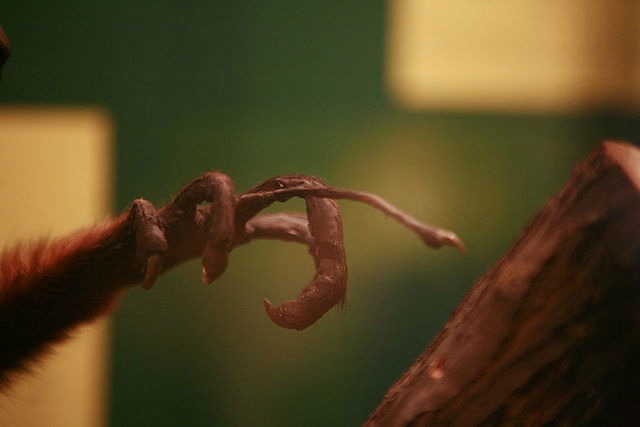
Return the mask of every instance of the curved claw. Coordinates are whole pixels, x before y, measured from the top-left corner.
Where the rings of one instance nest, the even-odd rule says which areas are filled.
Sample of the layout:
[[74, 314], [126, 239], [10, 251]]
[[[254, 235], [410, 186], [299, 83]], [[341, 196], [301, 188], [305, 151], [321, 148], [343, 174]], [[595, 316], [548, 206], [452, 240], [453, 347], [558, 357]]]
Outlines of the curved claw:
[[462, 255], [466, 255], [467, 251], [466, 247], [461, 239], [457, 235], [457, 234], [451, 231], [443, 229], [427, 229], [425, 226], [423, 231], [419, 228], [412, 229], [420, 236], [424, 243], [433, 248], [439, 248], [443, 246], [450, 246], [456, 248]]
[[311, 254], [314, 258], [317, 271], [313, 281], [305, 288], [298, 297], [283, 303], [276, 309], [267, 298], [264, 302], [265, 308], [270, 319], [279, 326], [290, 329], [302, 330], [313, 324], [332, 308], [345, 300], [348, 272], [347, 274], [346, 258], [343, 241], [342, 223], [337, 203], [331, 199], [310, 197], [306, 199], [308, 227], [312, 240]]
[[221, 250], [211, 245], [208, 245], [203, 252], [202, 257], [202, 279], [205, 284], [209, 284], [211, 283], [222, 275], [226, 269], [228, 262], [228, 251]]
[[[279, 326], [284, 328], [302, 330], [314, 323], [325, 313], [334, 306], [344, 301], [346, 290], [346, 266], [344, 258], [341, 240], [334, 239], [332, 244], [323, 243], [317, 244], [311, 233], [307, 217], [299, 214], [277, 213], [254, 217], [245, 226], [244, 233], [236, 237], [235, 246], [247, 243], [256, 239], [275, 239], [305, 244], [314, 258], [318, 272], [312, 283], [304, 289], [300, 296], [292, 300], [287, 301], [276, 307], [265, 297], [264, 302], [265, 309], [270, 319]], [[339, 212], [334, 202], [321, 202], [321, 207], [315, 207], [317, 202], [312, 202], [313, 218], [316, 224], [314, 230], [317, 236], [327, 236], [327, 225], [317, 225], [329, 218], [334, 218], [339, 221]], [[339, 230], [339, 222], [336, 222], [329, 229], [331, 235]], [[321, 208], [323, 212], [318, 219], [317, 210]], [[338, 213], [337, 217], [325, 214]]]
[[142, 288], [146, 290], [151, 289], [155, 283], [157, 278], [160, 274], [162, 269], [162, 265], [164, 260], [164, 255], [160, 254], [153, 254], [148, 256], [145, 266], [144, 273], [144, 278], [142, 284]]
[[[272, 304], [268, 298], [264, 298], [263, 303], [267, 314], [272, 321], [279, 326], [286, 328], [291, 328], [291, 321], [285, 321], [282, 313], [279, 313], [278, 309]], [[297, 329], [299, 328], [294, 328]]]
[[317, 321], [324, 313], [316, 316], [309, 316], [308, 308], [303, 308], [293, 300], [284, 303], [278, 307], [274, 307], [272, 303], [265, 297], [263, 301], [268, 317], [278, 326], [289, 329], [303, 330]]
[[449, 231], [447, 231], [448, 235], [444, 238], [446, 239], [445, 243], [446, 245], [455, 247], [462, 255], [466, 255], [467, 253], [467, 249], [463, 241], [458, 237], [456, 233]]
[[[285, 302], [279, 307], [275, 307], [268, 299], [264, 299], [265, 310], [272, 321], [282, 328], [302, 330], [314, 323], [333, 306], [344, 301], [346, 289], [346, 264], [343, 268], [335, 262], [324, 258], [328, 256], [342, 259], [344, 264], [344, 257], [339, 257], [340, 250], [319, 249], [326, 248], [327, 244], [317, 245], [314, 237], [311, 233], [307, 217], [301, 214], [281, 213], [276, 213], [254, 217], [245, 224], [244, 232], [236, 236], [235, 247], [257, 239], [274, 239], [305, 244], [314, 258], [318, 271], [323, 270], [322, 274], [318, 273], [311, 284], [305, 288], [298, 298]], [[321, 202], [324, 207], [332, 212], [338, 208], [331, 202]], [[316, 235], [327, 227], [316, 228]], [[317, 216], [311, 216], [318, 223]], [[333, 226], [330, 230], [337, 231]], [[325, 214], [320, 217], [326, 219]]]
[[274, 307], [272, 303], [266, 298], [264, 300], [265, 309], [269, 317], [276, 325], [288, 329], [303, 330], [315, 323], [317, 321], [332, 308], [344, 301], [346, 293], [346, 269], [341, 272], [339, 268], [340, 274], [334, 277], [329, 276], [322, 274], [318, 274], [312, 283], [304, 289], [302, 293], [296, 298], [284, 302], [278, 307]]

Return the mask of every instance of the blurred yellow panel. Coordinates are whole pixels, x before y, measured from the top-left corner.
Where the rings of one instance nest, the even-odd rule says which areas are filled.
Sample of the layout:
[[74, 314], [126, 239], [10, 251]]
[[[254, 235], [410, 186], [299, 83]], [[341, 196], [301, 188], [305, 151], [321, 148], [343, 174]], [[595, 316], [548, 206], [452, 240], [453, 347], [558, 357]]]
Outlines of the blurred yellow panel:
[[457, 109], [566, 111], [586, 108], [598, 105], [638, 105], [638, 91], [640, 87], [638, 42], [640, 38], [637, 22], [640, 17], [640, 3], [635, 0], [621, 0], [614, 2], [603, 0], [390, 0], [387, 59], [387, 83], [392, 96], [400, 105], [412, 109]]
[[[0, 244], [4, 247], [13, 242], [47, 236], [61, 235], [96, 222], [108, 215], [111, 204], [112, 182], [111, 124], [107, 114], [97, 109], [63, 108], [0, 108], [0, 198]], [[106, 425], [106, 413], [108, 350], [108, 322], [105, 320], [79, 330], [70, 341], [59, 347], [28, 375], [21, 377], [0, 399], [0, 425], [15, 426], [35, 426], [86, 427]]]

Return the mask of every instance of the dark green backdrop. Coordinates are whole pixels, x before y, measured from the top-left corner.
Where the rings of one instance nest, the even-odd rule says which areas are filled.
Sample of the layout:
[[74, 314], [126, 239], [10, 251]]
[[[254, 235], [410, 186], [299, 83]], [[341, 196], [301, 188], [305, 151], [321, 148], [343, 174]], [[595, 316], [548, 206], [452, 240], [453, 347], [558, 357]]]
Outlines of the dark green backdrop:
[[1, 22], [13, 42], [14, 52], [5, 69], [0, 90], [2, 103], [99, 105], [110, 111], [116, 126], [116, 210], [122, 210], [137, 196], [161, 204], [192, 178], [211, 168], [231, 174], [240, 190], [272, 175], [296, 172], [319, 175], [335, 185], [375, 191], [425, 220], [457, 230], [470, 247], [465, 259], [450, 250], [426, 251], [416, 238], [367, 208], [344, 203], [346, 238], [351, 276], [349, 303], [344, 313], [333, 312], [303, 333], [281, 330], [270, 323], [262, 309], [262, 296], [278, 301], [295, 295], [313, 273], [303, 249], [280, 243], [259, 243], [234, 252], [228, 274], [208, 288], [200, 283], [197, 261], [169, 273], [150, 293], [135, 289], [123, 301], [115, 317], [110, 422], [114, 426], [249, 426], [351, 426], [363, 422], [387, 389], [435, 335], [470, 285], [508, 246], [531, 217], [560, 186], [574, 164], [605, 136], [638, 138], [636, 117], [601, 113], [562, 116], [465, 114], [451, 112], [407, 113], [395, 108], [387, 99], [383, 85], [385, 3], [381, 1], [147, 1], [84, 2], [65, 0], [52, 2], [8, 0], [2, 4]]

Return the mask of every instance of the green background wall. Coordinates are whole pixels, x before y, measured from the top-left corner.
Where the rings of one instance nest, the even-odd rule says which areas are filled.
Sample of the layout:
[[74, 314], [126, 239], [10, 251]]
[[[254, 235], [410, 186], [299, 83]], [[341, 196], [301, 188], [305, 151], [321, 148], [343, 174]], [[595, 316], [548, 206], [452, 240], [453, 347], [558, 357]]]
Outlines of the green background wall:
[[[319, 175], [335, 185], [377, 192], [424, 220], [457, 230], [470, 248], [464, 259], [451, 250], [426, 251], [415, 237], [367, 207], [344, 203], [346, 241], [351, 276], [348, 305], [344, 313], [333, 312], [303, 333], [281, 330], [269, 322], [261, 307], [263, 295], [279, 302], [296, 294], [312, 275], [312, 265], [303, 249], [283, 243], [261, 242], [235, 251], [226, 275], [208, 288], [201, 284], [197, 260], [166, 275], [151, 292], [132, 290], [115, 314], [110, 422], [114, 426], [248, 426], [351, 426], [363, 422], [388, 388], [432, 339], [471, 284], [498, 258], [547, 198], [554, 194], [575, 164], [603, 137], [639, 138], [636, 117], [600, 112], [577, 115], [476, 114], [449, 112], [406, 113], [389, 103], [383, 84], [385, 1], [187, 1], [36, 2], [5, 0], [0, 18], [15, 50], [5, 69], [0, 89], [2, 103], [100, 105], [110, 112], [116, 126], [116, 210], [122, 210], [137, 196], [162, 204], [183, 185], [206, 170], [219, 169], [234, 177], [239, 191], [273, 175], [296, 172]], [[299, 201], [286, 208], [303, 208]]]

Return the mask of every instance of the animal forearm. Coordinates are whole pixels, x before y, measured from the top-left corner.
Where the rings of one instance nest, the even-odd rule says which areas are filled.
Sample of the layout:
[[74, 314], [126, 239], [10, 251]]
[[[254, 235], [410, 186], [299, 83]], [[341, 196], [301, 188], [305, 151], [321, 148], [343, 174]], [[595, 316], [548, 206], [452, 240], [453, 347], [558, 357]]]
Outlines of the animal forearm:
[[49, 344], [64, 338], [68, 330], [78, 324], [89, 321], [112, 309], [118, 296], [124, 289], [140, 280], [140, 269], [135, 265], [134, 246], [126, 214], [103, 225], [79, 232], [67, 237], [50, 242], [42, 242], [32, 246], [19, 246], [4, 253], [0, 261], [0, 379], [4, 379], [5, 373], [20, 366]]

